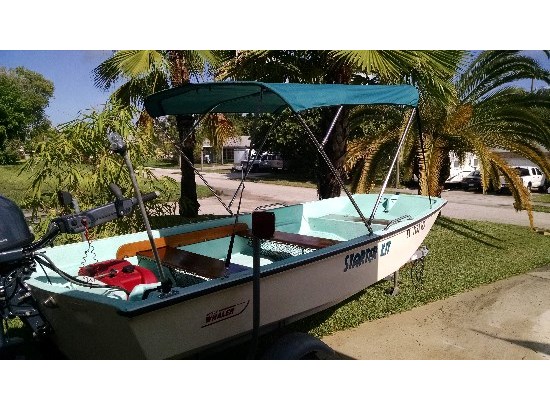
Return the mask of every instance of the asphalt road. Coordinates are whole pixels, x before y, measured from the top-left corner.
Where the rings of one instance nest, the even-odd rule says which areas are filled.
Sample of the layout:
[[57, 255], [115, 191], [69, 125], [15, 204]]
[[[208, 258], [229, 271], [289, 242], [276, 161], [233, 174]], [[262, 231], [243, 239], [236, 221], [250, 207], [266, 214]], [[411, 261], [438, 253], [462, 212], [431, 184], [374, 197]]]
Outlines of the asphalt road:
[[[338, 332], [322, 339], [343, 359], [458, 359], [505, 360], [550, 359], [550, 266], [538, 270], [496, 282], [444, 300], [435, 302], [383, 319], [364, 323], [356, 328]], [[526, 211], [516, 212], [513, 208], [513, 198], [509, 195], [483, 195], [475, 192], [445, 191], [442, 195], [448, 202], [441, 214], [448, 217], [530, 226]], [[290, 204], [317, 199], [315, 189], [289, 187], [251, 182], [247, 182], [241, 206], [241, 212], [249, 212], [259, 205], [282, 202]], [[222, 198], [228, 203], [239, 183], [223, 174], [210, 174], [204, 174], [213, 188], [221, 192]], [[214, 197], [201, 200], [201, 214], [226, 212]], [[535, 227], [550, 229], [550, 214], [534, 212]], [[160, 175], [180, 176], [172, 171], [161, 170], [155, 172]], [[236, 210], [237, 203], [231, 208]]]
[[[514, 198], [510, 195], [484, 195], [480, 193], [455, 190], [453, 191], [444, 191], [442, 197], [448, 201], [442, 212], [443, 216], [461, 219], [476, 220], [482, 220], [500, 223], [529, 226], [529, 220], [526, 211], [515, 211], [513, 207]], [[317, 194], [315, 189], [259, 183], [252, 180], [246, 182], [241, 204], [241, 212], [251, 212], [258, 206], [276, 203], [294, 204], [317, 199]], [[234, 193], [239, 185], [239, 174], [204, 173], [203, 175], [214, 189], [220, 193], [223, 201], [227, 204], [231, 201]], [[226, 214], [227, 212], [215, 197], [209, 197], [199, 201], [201, 206], [199, 212], [203, 214]], [[550, 213], [534, 212], [534, 226], [543, 229], [550, 229]], [[178, 171], [157, 168], [153, 170], [157, 176], [168, 176], [178, 179], [180, 175]], [[239, 197], [237, 196], [231, 209], [236, 212], [238, 204]], [[203, 181], [197, 177], [197, 184], [204, 185]], [[395, 189], [388, 188], [388, 192], [395, 192]], [[255, 177], [254, 173], [250, 175], [251, 179]], [[408, 190], [400, 189], [401, 193]]]

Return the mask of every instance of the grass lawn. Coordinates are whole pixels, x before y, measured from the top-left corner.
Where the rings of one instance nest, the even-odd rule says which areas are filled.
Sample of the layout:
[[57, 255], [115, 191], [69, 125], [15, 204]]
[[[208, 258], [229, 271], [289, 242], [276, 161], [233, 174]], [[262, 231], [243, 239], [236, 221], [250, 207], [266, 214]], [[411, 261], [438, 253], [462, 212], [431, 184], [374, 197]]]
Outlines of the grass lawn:
[[536, 203], [545, 203], [550, 204], [550, 194], [532, 193], [531, 196], [533, 202]]
[[[20, 165], [2, 165], [0, 168], [0, 194], [20, 204], [25, 198], [26, 193], [31, 184], [30, 175], [27, 173], [19, 175]], [[197, 185], [197, 194], [199, 198], [205, 198], [213, 195], [209, 189], [202, 185]], [[175, 197], [179, 196], [179, 188], [176, 186], [170, 196]]]
[[162, 168], [178, 168], [179, 166], [177, 162], [168, 161], [164, 160], [156, 159], [157, 160], [152, 160], [145, 164], [147, 167]]
[[532, 193], [531, 196], [533, 207], [533, 211], [537, 212], [541, 212], [550, 213], [550, 195], [546, 194]]
[[29, 174], [19, 174], [20, 165], [2, 165], [0, 168], [0, 194], [18, 203], [20, 203], [25, 197], [26, 192], [31, 183]]

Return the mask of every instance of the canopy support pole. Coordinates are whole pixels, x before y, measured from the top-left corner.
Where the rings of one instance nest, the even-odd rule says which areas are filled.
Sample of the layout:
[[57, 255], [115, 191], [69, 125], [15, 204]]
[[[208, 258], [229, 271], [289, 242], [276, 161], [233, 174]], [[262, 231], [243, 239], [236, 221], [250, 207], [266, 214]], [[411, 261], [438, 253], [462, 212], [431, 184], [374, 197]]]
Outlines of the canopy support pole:
[[321, 144], [322, 147], [325, 148], [324, 147], [328, 141], [329, 138], [335, 125], [337, 120], [341, 113], [343, 109], [343, 105], [340, 105], [336, 114], [324, 138]]
[[[259, 156], [262, 149], [266, 142], [269, 135], [275, 128], [279, 123], [282, 117], [282, 114], [279, 115], [273, 124], [267, 132], [262, 142], [256, 151], [256, 153], [252, 161], [252, 165], [256, 161]], [[248, 166], [246, 172], [242, 177], [241, 181], [228, 205], [230, 209], [235, 200], [238, 193], [240, 189], [247, 177], [250, 172], [252, 166]], [[248, 160], [248, 164], [250, 164], [250, 152], [249, 150]]]
[[195, 173], [203, 182], [207, 187], [213, 194], [220, 203], [228, 212], [232, 217], [233, 213], [229, 207], [225, 205], [225, 204], [219, 196], [215, 191], [208, 183], [206, 180], [199, 172], [194, 166], [188, 158], [183, 152], [179, 152], [189, 166], [193, 169]]
[[376, 200], [375, 205], [369, 219], [369, 224], [373, 220], [381, 199], [382, 195], [383, 195], [389, 180], [392, 170], [395, 165], [400, 151], [403, 144], [404, 144], [405, 138], [409, 130], [415, 115], [415, 109], [412, 109], [404, 131], [400, 139], [395, 156], [394, 157], [383, 184], [380, 192]]
[[[194, 166], [194, 165], [184, 153], [182, 147], [180, 144], [176, 144], [180, 155], [185, 161], [193, 170], [196, 175], [202, 180], [205, 185], [212, 193], [220, 203], [228, 212], [232, 217], [233, 213], [230, 209], [222, 200], [212, 187], [210, 186], [206, 180]], [[181, 140], [181, 145], [189, 138], [203, 119], [214, 110], [218, 106], [215, 106], [210, 110], [206, 113], [202, 114], [195, 122], [185, 137]], [[201, 153], [201, 163], [202, 161], [202, 151]]]
[[[320, 143], [318, 142], [313, 133], [304, 120], [297, 112], [293, 112], [300, 122], [306, 131], [310, 139], [325, 162], [335, 177], [337, 181], [340, 186], [344, 191], [368, 230], [370, 235], [374, 234], [370, 224], [370, 223], [363, 214], [356, 202], [353, 198], [352, 195], [346, 187], [338, 172], [334, 167], [324, 150]], [[339, 112], [335, 115], [339, 115], [340, 111]]]

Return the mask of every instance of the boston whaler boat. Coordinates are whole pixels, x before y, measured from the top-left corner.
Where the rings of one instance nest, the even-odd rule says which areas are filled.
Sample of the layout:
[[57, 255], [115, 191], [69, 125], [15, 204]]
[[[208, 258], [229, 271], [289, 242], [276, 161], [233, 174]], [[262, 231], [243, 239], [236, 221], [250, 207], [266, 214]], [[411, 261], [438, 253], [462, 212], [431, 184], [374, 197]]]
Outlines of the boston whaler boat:
[[[117, 200], [101, 207], [53, 219], [44, 237], [35, 242], [18, 207], [6, 198], [0, 197], [0, 311], [4, 319], [18, 315], [37, 335], [46, 334], [66, 357], [77, 359], [155, 359], [189, 357], [241, 340], [251, 342], [251, 353], [255, 353], [258, 335], [332, 306], [390, 275], [407, 263], [419, 248], [445, 203], [443, 199], [414, 195], [389, 195], [384, 193], [396, 156], [379, 194], [350, 194], [323, 150], [323, 145], [330, 136], [332, 125], [323, 141], [319, 142], [300, 115], [302, 111], [322, 107], [379, 104], [399, 105], [411, 109], [397, 151], [402, 146], [417, 110], [418, 94], [413, 86], [274, 84], [252, 82], [221, 82], [191, 84], [154, 94], [146, 100], [146, 110], [153, 116], [219, 113], [277, 113], [289, 108], [306, 130], [310, 140], [335, 176], [346, 195], [297, 205], [266, 208], [249, 214], [236, 214], [218, 198], [229, 213], [228, 217], [156, 230], [150, 229], [142, 202], [155, 198], [154, 194], [140, 195], [125, 144], [116, 134], [110, 134], [111, 148], [125, 159], [136, 190], [136, 198], [123, 198], [116, 185], [110, 186]], [[84, 242], [46, 248], [59, 233], [77, 233], [128, 214], [139, 204], [147, 231], [97, 240], [92, 243], [98, 262], [87, 266], [79, 265], [90, 244]], [[8, 337], [0, 332], [0, 350], [11, 345]], [[247, 176], [244, 172], [241, 184], [233, 197], [233, 201]]]

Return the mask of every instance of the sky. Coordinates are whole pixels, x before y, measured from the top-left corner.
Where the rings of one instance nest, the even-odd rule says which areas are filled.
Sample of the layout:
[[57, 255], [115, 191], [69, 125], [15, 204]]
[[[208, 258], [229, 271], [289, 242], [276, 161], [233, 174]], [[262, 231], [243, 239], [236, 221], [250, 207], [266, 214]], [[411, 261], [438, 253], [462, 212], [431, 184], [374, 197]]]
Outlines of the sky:
[[[99, 109], [106, 101], [112, 91], [103, 91], [94, 86], [92, 70], [112, 54], [112, 50], [0, 50], [0, 67], [14, 68], [20, 65], [39, 73], [54, 83], [54, 95], [45, 111], [54, 126], [75, 119], [80, 113], [92, 108]], [[541, 51], [528, 51], [527, 54], [540, 60], [546, 67], [550, 69], [550, 62]], [[531, 83], [527, 80], [521, 83], [523, 87], [530, 88]], [[540, 82], [535, 82], [536, 89], [544, 85]]]
[[92, 70], [111, 55], [113, 51], [103, 50], [59, 50], [55, 51], [41, 50], [0, 50], [0, 67], [14, 68], [21, 66], [41, 74], [47, 79], [54, 83], [54, 95], [46, 109], [46, 113], [54, 126], [77, 118], [79, 112], [92, 108], [101, 108], [111, 93], [108, 91], [103, 91], [94, 86], [92, 74]]

